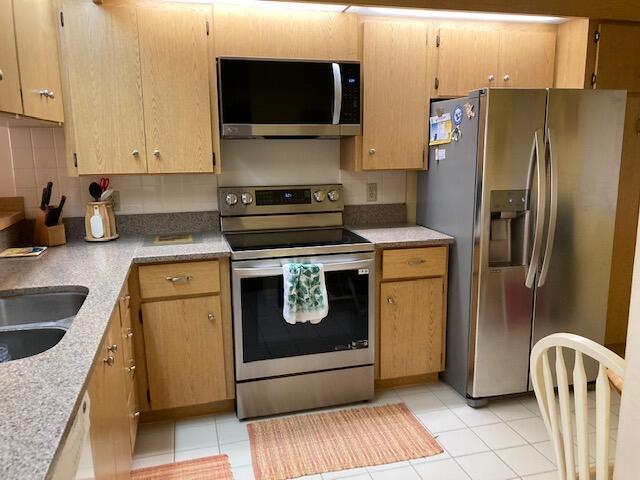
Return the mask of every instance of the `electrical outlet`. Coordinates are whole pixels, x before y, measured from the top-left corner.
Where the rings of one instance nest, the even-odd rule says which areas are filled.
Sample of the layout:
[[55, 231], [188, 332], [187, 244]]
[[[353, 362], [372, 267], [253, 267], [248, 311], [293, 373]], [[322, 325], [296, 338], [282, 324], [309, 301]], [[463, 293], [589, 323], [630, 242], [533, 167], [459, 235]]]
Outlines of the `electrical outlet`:
[[376, 202], [377, 200], [377, 183], [367, 183], [367, 201], [370, 202]]
[[112, 199], [114, 212], [119, 212], [120, 210], [120, 196], [119, 191], [114, 191], [112, 195]]

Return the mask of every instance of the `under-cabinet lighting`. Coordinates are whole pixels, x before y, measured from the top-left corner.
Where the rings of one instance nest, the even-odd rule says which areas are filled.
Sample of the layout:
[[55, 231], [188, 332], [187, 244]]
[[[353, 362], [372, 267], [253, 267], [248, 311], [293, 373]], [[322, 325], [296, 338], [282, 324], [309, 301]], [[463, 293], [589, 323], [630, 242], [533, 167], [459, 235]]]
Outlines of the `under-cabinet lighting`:
[[529, 15], [504, 14], [500, 13], [469, 12], [448, 10], [414, 9], [404, 8], [369, 7], [351, 6], [346, 11], [363, 15], [415, 17], [439, 19], [462, 20], [492, 21], [507, 22], [542, 23], [561, 23], [565, 20], [560, 17]]
[[263, 0], [164, 0], [173, 3], [188, 3], [211, 4], [221, 4], [247, 6], [256, 6], [270, 8], [294, 10], [306, 10], [325, 11], [340, 12], [347, 9], [349, 5], [343, 4], [317, 3], [297, 2], [287, 2]]

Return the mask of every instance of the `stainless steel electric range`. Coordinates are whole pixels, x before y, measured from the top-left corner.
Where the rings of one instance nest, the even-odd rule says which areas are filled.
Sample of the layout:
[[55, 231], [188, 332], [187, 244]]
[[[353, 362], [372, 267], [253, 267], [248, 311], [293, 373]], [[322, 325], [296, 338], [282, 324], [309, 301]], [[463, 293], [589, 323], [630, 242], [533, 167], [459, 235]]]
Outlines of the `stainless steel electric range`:
[[[220, 187], [219, 192], [222, 230], [232, 250], [231, 257], [237, 412], [239, 418], [246, 418], [372, 399], [374, 394], [374, 245], [343, 227], [343, 211], [342, 186], [333, 184], [284, 187]], [[303, 323], [289, 324], [283, 318], [283, 264], [294, 263], [323, 264], [329, 307], [329, 315], [317, 324]]]

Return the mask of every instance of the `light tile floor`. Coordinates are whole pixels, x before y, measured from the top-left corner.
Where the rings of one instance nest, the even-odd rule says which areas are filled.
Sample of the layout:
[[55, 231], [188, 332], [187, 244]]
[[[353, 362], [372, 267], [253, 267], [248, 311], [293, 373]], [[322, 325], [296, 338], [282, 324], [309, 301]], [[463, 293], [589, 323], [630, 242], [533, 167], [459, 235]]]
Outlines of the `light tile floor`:
[[[535, 398], [531, 395], [491, 402], [487, 407], [476, 409], [467, 406], [464, 399], [443, 382], [383, 391], [371, 402], [341, 408], [404, 402], [428, 430], [437, 437], [446, 452], [436, 456], [384, 465], [333, 472], [303, 477], [308, 480], [331, 480], [335, 479], [364, 480], [555, 480], [555, 458]], [[241, 422], [231, 413], [182, 419], [176, 422], [162, 422], [140, 425], [134, 456], [133, 469], [223, 453], [229, 456], [235, 480], [253, 480], [253, 474], [246, 422]], [[618, 417], [612, 414], [611, 424], [614, 451]], [[618, 412], [619, 396], [612, 394], [612, 412]], [[589, 406], [595, 408], [595, 399], [590, 395]], [[595, 426], [595, 415], [590, 415], [589, 422]]]

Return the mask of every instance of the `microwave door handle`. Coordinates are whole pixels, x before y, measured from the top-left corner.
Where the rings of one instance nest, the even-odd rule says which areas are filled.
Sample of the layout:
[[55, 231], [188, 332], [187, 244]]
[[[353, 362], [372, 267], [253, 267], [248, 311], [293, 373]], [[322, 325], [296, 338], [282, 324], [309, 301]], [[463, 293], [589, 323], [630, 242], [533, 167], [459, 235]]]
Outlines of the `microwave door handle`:
[[[532, 166], [535, 155], [536, 174], [538, 191], [537, 192], [536, 217], [536, 221], [534, 233], [533, 246], [528, 270], [526, 275], [525, 284], [526, 288], [533, 288], [538, 266], [544, 226], [545, 214], [546, 190], [546, 174], [544, 158], [544, 145], [539, 145], [544, 135], [543, 130], [537, 130], [534, 134], [531, 156]], [[529, 175], [531, 181], [533, 181], [532, 175]]]
[[544, 286], [548, 273], [554, 245], [557, 220], [558, 198], [558, 170], [557, 159], [554, 154], [554, 147], [552, 131], [549, 127], [547, 130], [547, 137], [546, 148], [548, 148], [549, 158], [550, 180], [550, 213], [545, 251], [542, 267], [538, 282], [538, 287]]
[[340, 66], [338, 63], [331, 63], [332, 68], [334, 87], [334, 96], [333, 115], [332, 124], [337, 125], [340, 123], [341, 112], [342, 98], [342, 82]]

